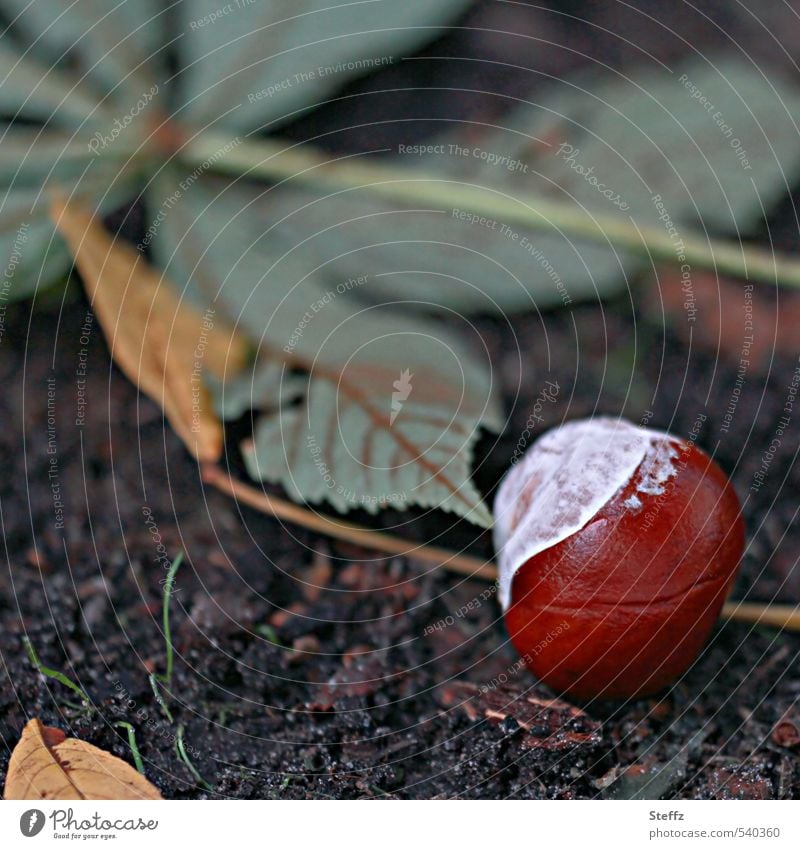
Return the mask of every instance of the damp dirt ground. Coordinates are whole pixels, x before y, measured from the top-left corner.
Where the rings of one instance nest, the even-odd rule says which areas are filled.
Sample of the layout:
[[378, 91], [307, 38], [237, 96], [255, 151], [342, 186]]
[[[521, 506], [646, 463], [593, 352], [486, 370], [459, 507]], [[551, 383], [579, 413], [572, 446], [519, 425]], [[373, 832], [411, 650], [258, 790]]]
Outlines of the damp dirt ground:
[[[0, 572], [0, 782], [24, 723], [33, 716], [133, 762], [125, 731], [114, 723], [131, 723], [149, 777], [167, 798], [586, 798], [641, 795], [651, 798], [797, 798], [800, 794], [800, 635], [734, 622], [720, 623], [700, 658], [670, 692], [624, 703], [540, 705], [554, 695], [516, 666], [495, 598], [487, 584], [428, 567], [410, 557], [387, 558], [271, 520], [202, 485], [198, 469], [160, 415], [115, 368], [79, 287], [73, 286], [62, 303], [46, 299], [9, 308], [0, 353], [0, 503], [4, 544]], [[489, 494], [504, 471], [544, 380], [557, 380], [563, 391], [543, 408], [537, 432], [564, 419], [608, 412], [687, 434], [701, 412], [707, 417], [698, 439], [730, 474], [745, 506], [749, 545], [733, 596], [754, 601], [796, 603], [800, 595], [797, 518], [799, 409], [784, 430], [760, 490], [750, 488], [773, 439], [798, 362], [788, 345], [750, 369], [727, 432], [720, 429], [738, 376], [736, 325], [690, 340], [655, 310], [652, 283], [639, 279], [629, 295], [512, 320], [528, 371], [505, 433], [478, 445], [476, 482]], [[424, 60], [402, 63], [350, 88], [351, 93], [401, 86], [407, 94], [353, 101], [347, 116], [329, 107], [286, 130], [293, 139], [333, 130], [330, 146], [351, 151], [392, 141], [392, 119], [424, 111], [485, 120], [498, 109], [497, 98], [455, 93], [452, 87], [518, 93], [531, 86], [530, 70], [558, 76], [598, 57], [614, 67], [628, 67], [640, 48], [670, 60], [690, 48], [620, 6], [573, 2], [556, 7], [583, 20], [502, 4], [479, 4], [460, 29], [425, 50], [426, 57], [468, 55], [518, 66]], [[166, 668], [162, 626], [164, 552], [186, 551], [170, 604], [175, 671], [165, 699], [170, 719], [156, 700], [148, 676]], [[433, 513], [406, 526], [408, 538], [461, 546], [490, 557], [490, 540]], [[670, 12], [672, 26], [710, 50], [725, 41], [713, 24], [741, 33], [726, 4], [703, 3], [711, 23], [688, 11]], [[509, 404], [519, 378], [505, 323], [484, 318], [478, 322]], [[23, 646], [26, 635], [46, 665], [64, 672], [89, 694], [94, 708], [83, 710], [65, 686], [36, 672]], [[769, 232], [780, 248], [794, 245], [788, 202], [770, 220]], [[499, 34], [505, 29], [545, 37], [537, 51]], [[248, 424], [243, 421], [228, 434], [233, 472], [242, 474], [235, 449]], [[341, 129], [377, 115], [389, 121], [373, 132]], [[778, 312], [774, 292], [757, 295], [764, 317]], [[505, 675], [506, 686], [483, 695], [473, 689]], [[640, 3], [637, 7], [658, 16], [661, 3]], [[77, 372], [85, 360], [86, 376], [79, 397]], [[80, 399], [86, 400], [84, 422], [76, 425]], [[381, 514], [371, 524], [390, 524], [392, 518]], [[426, 97], [412, 89], [436, 86]], [[712, 309], [699, 322], [713, 325]], [[175, 748], [180, 734], [186, 758]]]

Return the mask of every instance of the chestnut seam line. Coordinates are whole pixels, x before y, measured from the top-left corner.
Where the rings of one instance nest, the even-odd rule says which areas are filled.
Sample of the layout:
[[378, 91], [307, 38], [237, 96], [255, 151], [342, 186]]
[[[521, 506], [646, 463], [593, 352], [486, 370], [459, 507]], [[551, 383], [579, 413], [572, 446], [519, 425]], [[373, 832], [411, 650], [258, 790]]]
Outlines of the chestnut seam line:
[[648, 609], [670, 604], [683, 599], [699, 585], [693, 585], [687, 590], [678, 592], [674, 595], [641, 601], [634, 600], [614, 601], [607, 601], [596, 599], [592, 599], [585, 604], [575, 606], [560, 604], [547, 604], [538, 609], [542, 613], [553, 611], [581, 611], [597, 606], [609, 609], [626, 609], [630, 608], [642, 610], [644, 612]]
[[[617, 601], [611, 601], [593, 596], [586, 603], [579, 605], [555, 604], [547, 604], [540, 609], [544, 610], [582, 610], [589, 606], [601, 605], [617, 607], [646, 607], [655, 604], [678, 601], [696, 589], [701, 588], [710, 583], [716, 583], [716, 576], [706, 576], [671, 594], [640, 600], [633, 598], [627, 598]], [[543, 576], [539, 583], [544, 583], [547, 576]], [[531, 591], [536, 591], [536, 585]]]

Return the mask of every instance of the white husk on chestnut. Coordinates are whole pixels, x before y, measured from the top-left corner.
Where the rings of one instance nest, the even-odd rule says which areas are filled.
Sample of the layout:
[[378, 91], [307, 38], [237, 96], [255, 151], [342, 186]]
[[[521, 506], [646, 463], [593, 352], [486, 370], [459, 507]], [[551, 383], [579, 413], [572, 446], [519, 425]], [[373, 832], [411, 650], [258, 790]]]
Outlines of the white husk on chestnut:
[[[664, 484], [675, 472], [674, 460], [679, 454], [675, 439], [662, 432], [643, 428], [621, 419], [600, 417], [569, 422], [544, 434], [509, 471], [501, 483], [494, 506], [495, 519], [494, 540], [499, 566], [499, 598], [505, 611], [511, 602], [511, 586], [515, 573], [532, 557], [569, 537], [587, 524], [618, 490], [627, 484], [638, 467], [645, 461], [640, 491], [652, 495], [663, 491]], [[634, 510], [640, 509], [641, 503], [634, 497], [625, 505]]]

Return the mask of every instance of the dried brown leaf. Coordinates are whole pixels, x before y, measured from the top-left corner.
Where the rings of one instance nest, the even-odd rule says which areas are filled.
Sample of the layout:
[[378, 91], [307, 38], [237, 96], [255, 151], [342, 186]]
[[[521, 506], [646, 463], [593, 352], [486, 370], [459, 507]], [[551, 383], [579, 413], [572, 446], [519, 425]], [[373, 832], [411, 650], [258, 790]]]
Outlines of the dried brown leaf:
[[92, 799], [125, 800], [162, 799], [160, 792], [129, 764], [95, 746], [74, 738], [69, 738], [59, 729], [45, 726], [37, 719], [31, 719], [24, 728], [21, 737], [10, 758], [4, 796], [5, 800], [69, 800]]
[[[197, 364], [219, 378], [239, 372], [247, 359], [247, 345], [239, 335], [215, 319], [209, 319], [178, 298], [170, 284], [135, 249], [110, 235], [88, 210], [57, 197], [51, 205], [51, 216], [68, 244], [82, 277], [87, 293], [115, 360], [123, 372], [163, 409], [173, 427], [191, 453], [203, 462], [216, 462], [222, 451], [223, 432], [208, 391], [197, 374]], [[197, 353], [201, 342], [204, 346], [199, 357]]]

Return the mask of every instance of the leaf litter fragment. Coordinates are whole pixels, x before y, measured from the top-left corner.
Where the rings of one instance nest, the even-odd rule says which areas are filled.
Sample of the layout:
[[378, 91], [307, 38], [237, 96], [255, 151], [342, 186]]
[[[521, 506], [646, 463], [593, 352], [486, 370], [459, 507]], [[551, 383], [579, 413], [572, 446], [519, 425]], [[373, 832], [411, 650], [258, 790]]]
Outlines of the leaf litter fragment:
[[20, 740], [11, 755], [4, 793], [5, 800], [78, 800], [83, 799], [134, 800], [162, 800], [160, 792], [135, 769], [125, 762], [105, 751], [84, 741], [67, 737], [60, 729], [43, 725], [39, 719], [34, 718], [29, 721], [23, 730]]
[[338, 709], [349, 700], [366, 698], [383, 688], [389, 679], [396, 681], [397, 671], [388, 667], [382, 653], [377, 653], [367, 646], [356, 646], [344, 654], [342, 665], [329, 680], [318, 688], [313, 697], [305, 706], [308, 711], [325, 712]]
[[[402, 511], [411, 506], [443, 509], [486, 527], [493, 521], [472, 478], [472, 452], [481, 428], [500, 430], [503, 421], [492, 370], [480, 338], [468, 324], [461, 335], [444, 323], [409, 316], [388, 306], [365, 307], [358, 294], [366, 280], [327, 282], [321, 270], [300, 272], [301, 251], [286, 249], [262, 223], [270, 212], [262, 190], [203, 177], [191, 187], [196, 204], [191, 210], [176, 205], [156, 234], [152, 249], [171, 278], [206, 299], [217, 293], [223, 309], [260, 348], [255, 369], [226, 384], [217, 397], [222, 415], [238, 417], [245, 409], [264, 409], [242, 450], [247, 470], [254, 479], [280, 483], [290, 498], [303, 503], [327, 502], [342, 513], [357, 507], [374, 513], [388, 506]], [[171, 194], [174, 184], [163, 182], [163, 193]]]
[[135, 249], [112, 237], [86, 209], [58, 197], [51, 204], [51, 216], [70, 249], [83, 280], [86, 291], [116, 362], [125, 374], [162, 407], [171, 424], [190, 452], [202, 462], [215, 462], [222, 452], [223, 430], [200, 372], [204, 367], [213, 376], [220, 379], [238, 372], [245, 364], [248, 348], [243, 338], [207, 313], [202, 315], [178, 297], [165, 279]]
[[[311, 301], [292, 297], [276, 318], [265, 291], [285, 293], [285, 282], [315, 277], [323, 291], [356, 269], [370, 283], [353, 296], [363, 304], [392, 306], [368, 326], [375, 340], [388, 322], [410, 320], [411, 302], [429, 312], [432, 303], [458, 310], [527, 309], [601, 295], [621, 285], [631, 266], [627, 252], [571, 238], [594, 227], [594, 212], [628, 218], [588, 177], [596, 173], [646, 223], [664, 237], [670, 220], [688, 225], [697, 217], [723, 232], [752, 227], [787, 187], [785, 178], [800, 168], [792, 106], [798, 101], [790, 86], [765, 78], [736, 57], [726, 57], [724, 65], [688, 64], [680, 78], [666, 69], [633, 80], [613, 74], [560, 81], [478, 136], [459, 129], [441, 140], [471, 147], [474, 155], [441, 157], [436, 161], [437, 194], [449, 183], [490, 187], [487, 196], [573, 197], [580, 222], [561, 232], [536, 232], [523, 244], [498, 226], [492, 230], [475, 223], [475, 209], [464, 219], [449, 213], [419, 211], [419, 195], [400, 206], [374, 203], [360, 191], [296, 190], [291, 184], [272, 186], [258, 229], [276, 263], [257, 259], [255, 283], [273, 271], [279, 285], [252, 286], [248, 269], [237, 265], [227, 289], [253, 343], [279, 350]], [[152, 0], [102, 10], [96, 0], [82, 0], [54, 18], [47, 0], [11, 0], [16, 21], [0, 54], [0, 72], [8, 76], [0, 100], [35, 124], [46, 147], [60, 135], [77, 139], [62, 165], [68, 175], [86, 159], [94, 173], [102, 162], [111, 166], [93, 198], [105, 197], [127, 161], [136, 160], [145, 206], [154, 211], [173, 196], [153, 174], [163, 171], [163, 146], [150, 121], [164, 110], [178, 139], [190, 125], [218, 125], [223, 143], [204, 130], [194, 142], [206, 153], [196, 162], [190, 145], [167, 144], [177, 173], [223, 167], [264, 177], [262, 153], [251, 162], [239, 134], [278, 123], [321, 102], [343, 79], [369, 71], [376, 56], [391, 62], [427, 40], [468, 4], [462, 0], [331, 6], [308, 0], [288, 13], [278, 4], [257, 4], [237, 15], [220, 15], [213, 0], [169, 16]], [[470, 478], [477, 428], [497, 429], [496, 403], [487, 404], [489, 370], [479, 357], [423, 355], [404, 339], [375, 356], [348, 357], [359, 349], [349, 323], [335, 341], [353, 342], [319, 361], [322, 321], [317, 317], [318, 334], [306, 334], [316, 367], [304, 378], [294, 374], [295, 364], [270, 361], [242, 393], [233, 393], [232, 405], [269, 409], [258, 423], [245, 461], [253, 478], [281, 483], [292, 498], [303, 503], [327, 502], [338, 510], [415, 506], [443, 508], [488, 527], [492, 520]], [[187, 428], [187, 376], [151, 362], [164, 340], [148, 338], [144, 355], [131, 345], [133, 363], [120, 364], [163, 408], [191, 451], [204, 459], [219, 456], [222, 432], [203, 391], [197, 431]], [[33, 220], [24, 255], [43, 259], [36, 275], [17, 274], [14, 298], [33, 292], [21, 282], [29, 275], [42, 287], [56, 281], [69, 259], [61, 244], [51, 251], [49, 221]], [[191, 203], [183, 197], [153, 241], [185, 264], [187, 249], [166, 236], [170, 221], [204, 206], [193, 187]], [[385, 412], [384, 391], [354, 394], [364, 384], [391, 388], [408, 368], [414, 387], [401, 411]], [[227, 235], [207, 258], [212, 284], [223, 285], [240, 244]], [[15, 198], [21, 186], [37, 185], [42, 161], [27, 154], [18, 167], [0, 179]], [[78, 155], [94, 130], [102, 133], [117, 118], [127, 129], [112, 142]], [[737, 147], [694, 98], [699, 90], [737, 131]], [[460, 387], [455, 360], [464, 366], [464, 399], [435, 395], [435, 386]], [[246, 208], [231, 191], [223, 203], [226, 224]], [[423, 164], [397, 169], [401, 185], [422, 175]], [[174, 82], [166, 46], [174, 41], [182, 71]], [[320, 65], [300, 86], [294, 73]], [[106, 35], [113, 30], [124, 35], [109, 51]], [[1, 235], [13, 249], [17, 223]], [[29, 49], [14, 48], [14, 38], [32, 39]], [[168, 270], [181, 286], [199, 283]], [[345, 314], [328, 307], [326, 325]], [[406, 304], [396, 309], [398, 278]], [[345, 162], [334, 166], [339, 176], [352, 166]], [[346, 406], [345, 416], [334, 415], [339, 400]], [[71, 48], [70, 67], [58, 61]]]
[[498, 724], [512, 720], [527, 733], [521, 739], [521, 745], [525, 748], [539, 748], [551, 750], [560, 750], [578, 746], [593, 746], [601, 742], [602, 726], [578, 708], [558, 699], [544, 698], [535, 695], [530, 689], [524, 690], [505, 685], [488, 688], [482, 688], [472, 682], [454, 681], [440, 687], [439, 700], [446, 707], [460, 707], [472, 721], [482, 719]]

